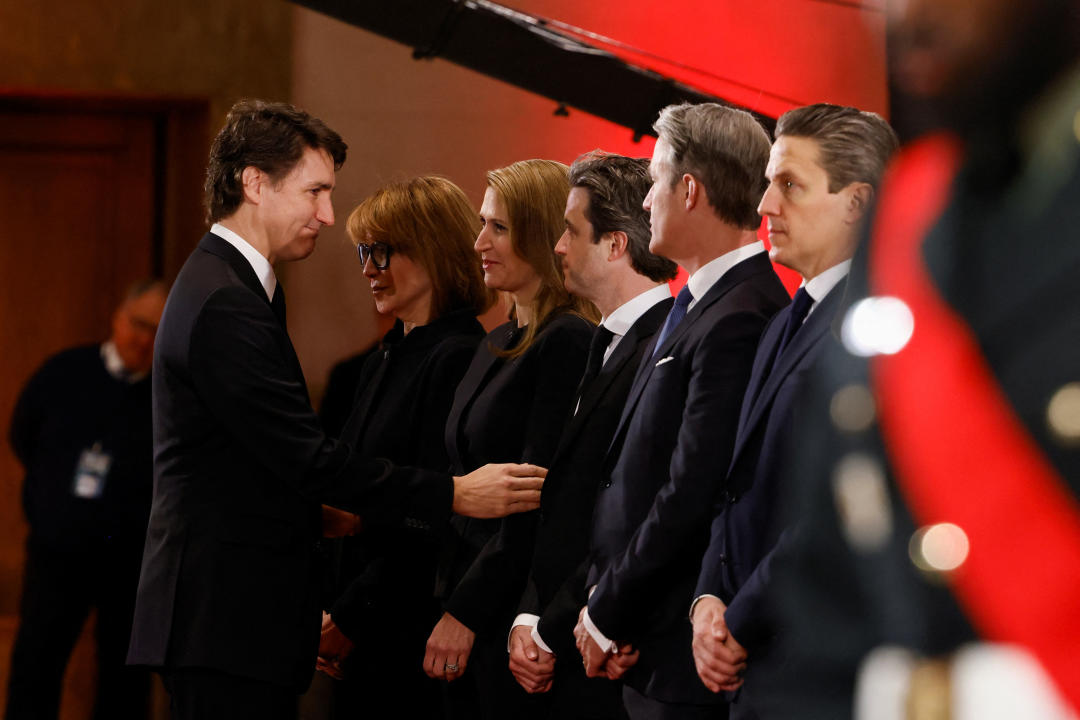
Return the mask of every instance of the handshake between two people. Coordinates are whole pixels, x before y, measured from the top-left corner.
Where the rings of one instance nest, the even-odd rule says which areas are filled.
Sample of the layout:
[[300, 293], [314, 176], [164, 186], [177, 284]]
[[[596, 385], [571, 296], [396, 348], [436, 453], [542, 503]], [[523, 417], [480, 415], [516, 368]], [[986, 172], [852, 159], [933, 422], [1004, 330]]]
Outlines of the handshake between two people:
[[[547, 469], [530, 464], [503, 463], [485, 465], [466, 475], [453, 477], [454, 484], [452, 510], [459, 515], [482, 519], [498, 518], [517, 513], [534, 510], [539, 507], [541, 492]], [[355, 535], [362, 531], [361, 516], [329, 506], [322, 505], [323, 537], [333, 538]]]

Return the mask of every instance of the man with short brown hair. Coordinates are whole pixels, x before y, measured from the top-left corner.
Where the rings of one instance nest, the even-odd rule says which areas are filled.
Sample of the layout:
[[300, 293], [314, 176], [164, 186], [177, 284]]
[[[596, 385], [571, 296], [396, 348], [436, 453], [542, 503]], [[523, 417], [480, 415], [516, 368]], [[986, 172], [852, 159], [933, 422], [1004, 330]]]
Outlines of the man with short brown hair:
[[284, 298], [273, 264], [303, 259], [313, 252], [320, 229], [335, 222], [331, 199], [336, 171], [345, 160], [345, 142], [321, 121], [287, 104], [243, 100], [234, 106], [212, 146], [206, 186], [206, 203], [213, 226], [181, 269], [162, 319], [153, 369], [154, 417], [154, 490], [128, 662], [161, 669], [170, 692], [174, 718], [292, 718], [298, 693], [307, 687], [314, 671], [321, 619], [315, 542], [320, 535], [320, 503], [342, 505], [360, 514], [359, 520], [341, 520], [339, 513], [323, 509], [349, 532], [357, 527], [400, 526], [432, 531], [447, 522], [450, 511], [490, 518], [537, 507], [543, 471], [531, 466], [486, 466], [462, 478], [395, 466], [382, 459], [358, 456], [350, 447], [326, 437], [310, 405], [301, 368], [287, 332]]

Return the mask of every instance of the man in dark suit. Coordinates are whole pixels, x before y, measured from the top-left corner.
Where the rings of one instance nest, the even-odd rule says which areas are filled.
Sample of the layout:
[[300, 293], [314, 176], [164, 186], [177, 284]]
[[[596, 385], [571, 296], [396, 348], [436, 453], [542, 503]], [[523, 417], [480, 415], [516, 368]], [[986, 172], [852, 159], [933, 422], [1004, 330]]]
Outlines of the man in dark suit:
[[[811, 720], [929, 718], [946, 709], [952, 719], [1075, 717], [1080, 705], [1077, 593], [1080, 588], [1080, 386], [1080, 302], [1076, 277], [1080, 262], [1080, 150], [1075, 127], [1080, 98], [1080, 41], [1075, 4], [1046, 0], [1018, 3], [995, 0], [918, 0], [891, 16], [890, 50], [896, 52], [894, 112], [908, 138], [885, 181], [866, 243], [854, 257], [837, 341], [830, 340], [808, 383], [807, 427], [792, 458], [802, 472], [790, 489], [805, 524], [791, 555], [780, 558], [774, 571], [785, 642], [796, 671], [784, 689], [785, 707]], [[910, 314], [902, 325], [888, 320], [902, 307]]]
[[744, 648], [749, 656], [745, 684], [732, 706], [731, 717], [755, 717], [769, 698], [769, 683], [759, 680], [755, 670], [765, 666], [775, 628], [768, 618], [765, 591], [769, 584], [772, 559], [782, 526], [777, 515], [781, 476], [786, 463], [785, 447], [802, 426], [796, 401], [838, 309], [862, 220], [897, 140], [895, 134], [880, 116], [848, 107], [820, 104], [790, 110], [779, 119], [766, 173], [769, 183], [758, 209], [767, 219], [773, 260], [800, 273], [804, 281], [791, 304], [770, 321], [758, 348], [740, 414], [733, 455], [725, 484], [715, 506], [711, 540], [703, 561], [691, 615], [694, 630], [693, 651], [699, 677], [712, 692], [734, 689], [740, 682], [727, 658], [729, 647]]
[[296, 694], [310, 683], [318, 644], [320, 619], [315, 543], [320, 534], [320, 502], [336, 503], [360, 514], [355, 521], [323, 508], [339, 525], [439, 527], [451, 511], [486, 517], [537, 507], [541, 470], [528, 466], [491, 466], [460, 478], [393, 466], [381, 459], [357, 456], [349, 447], [326, 438], [310, 405], [302, 372], [285, 327], [285, 302], [273, 270], [274, 263], [301, 259], [313, 252], [319, 229], [334, 222], [330, 196], [347, 148], [339, 135], [318, 120], [289, 105], [244, 100], [233, 107], [212, 146], [206, 184], [206, 202], [213, 227], [185, 263], [169, 297], [158, 334], [153, 369], [154, 494], [140, 578], [128, 663], [161, 669], [170, 692], [174, 718], [289, 717], [295, 710]]
[[[715, 104], [673, 106], [663, 110], [655, 126], [659, 136], [649, 169], [653, 183], [643, 205], [651, 213], [652, 251], [676, 261], [690, 272], [689, 279], [637, 373], [605, 461], [606, 475], [597, 502], [588, 585], [594, 589], [575, 632], [589, 674], [616, 676], [625, 661], [638, 660], [625, 676], [623, 700], [631, 718], [712, 717], [723, 711], [722, 700], [705, 689], [696, 676], [690, 649], [690, 626], [685, 618], [708, 537], [711, 503], [732, 453], [739, 410], [758, 340], [766, 322], [790, 300], [755, 233], [761, 222], [756, 207], [761, 195], [769, 144], [767, 133], [749, 114]], [[621, 652], [631, 644], [639, 655]]]
[[572, 630], [585, 599], [584, 583], [593, 509], [602, 471], [602, 462], [646, 346], [663, 322], [673, 302], [667, 282], [675, 276], [677, 268], [674, 262], [649, 253], [649, 218], [641, 205], [650, 185], [647, 160], [595, 153], [582, 156], [570, 168], [570, 190], [565, 214], [566, 228], [554, 249], [561, 257], [567, 290], [594, 303], [604, 316], [594, 336], [572, 415], [567, 420], [545, 484], [531, 571], [510, 636], [510, 668], [521, 686], [531, 693], [550, 692], [549, 715], [554, 718], [621, 718], [623, 704], [616, 684], [586, 679], [575, 650]]
[[29, 531], [19, 624], [12, 651], [5, 718], [12, 720], [47, 720], [58, 718], [63, 680], [68, 661], [91, 608], [95, 609], [97, 675], [94, 718], [145, 718], [148, 711], [149, 673], [124, 666], [152, 486], [150, 373], [155, 335], [169, 289], [158, 280], [145, 280], [132, 286], [112, 317], [112, 335], [103, 343], [65, 350], [46, 361], [21, 391], [11, 419], [10, 444], [26, 471], [22, 495]]

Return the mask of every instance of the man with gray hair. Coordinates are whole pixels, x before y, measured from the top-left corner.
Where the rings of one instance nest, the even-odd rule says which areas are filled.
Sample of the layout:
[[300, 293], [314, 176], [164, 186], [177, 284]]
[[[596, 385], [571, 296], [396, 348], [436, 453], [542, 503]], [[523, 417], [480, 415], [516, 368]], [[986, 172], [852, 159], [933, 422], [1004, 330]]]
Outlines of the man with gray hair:
[[[764, 669], [778, 663], [772, 640], [777, 633], [767, 602], [774, 556], [789, 540], [780, 542], [782, 478], [791, 468], [785, 452], [803, 426], [799, 399], [810, 370], [821, 354], [832, 322], [838, 310], [862, 223], [898, 138], [881, 116], [851, 107], [818, 104], [791, 110], [780, 117], [766, 173], [768, 185], [758, 209], [767, 218], [773, 260], [798, 272], [804, 280], [792, 303], [770, 322], [759, 345], [740, 415], [734, 452], [722, 492], [715, 502], [710, 545], [703, 562], [691, 614], [694, 629], [693, 654], [700, 679], [713, 693], [733, 689], [746, 680], [731, 709], [731, 717], [754, 718], [767, 714], [773, 688]], [[748, 668], [743, 679], [736, 676], [725, 657], [731, 647], [746, 649]]]
[[647, 348], [606, 456], [593, 527], [591, 566], [586, 584], [592, 591], [575, 633], [588, 675], [615, 678], [625, 675], [623, 701], [630, 718], [713, 718], [726, 713], [723, 699], [707, 691], [694, 672], [686, 613], [707, 541], [711, 505], [732, 452], [740, 406], [761, 330], [789, 299], [756, 235], [760, 220], [756, 207], [761, 195], [769, 147], [767, 132], [748, 113], [715, 104], [669, 106], [654, 125], [659, 135], [650, 166], [652, 185], [643, 205], [651, 214], [651, 250], [682, 265], [690, 274], [656, 340]]

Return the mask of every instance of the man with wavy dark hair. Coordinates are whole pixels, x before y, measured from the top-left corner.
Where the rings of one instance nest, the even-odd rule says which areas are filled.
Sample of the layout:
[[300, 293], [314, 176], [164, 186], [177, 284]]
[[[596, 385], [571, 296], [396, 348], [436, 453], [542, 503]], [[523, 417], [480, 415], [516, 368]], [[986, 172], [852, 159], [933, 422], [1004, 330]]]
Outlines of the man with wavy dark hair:
[[[275, 263], [302, 259], [311, 254], [322, 227], [334, 224], [331, 196], [347, 145], [321, 121], [290, 105], [253, 100], [236, 103], [212, 146], [206, 184], [206, 203], [212, 226], [179, 273], [162, 318], [153, 366], [154, 495], [145, 546], [128, 662], [161, 669], [171, 696], [173, 718], [294, 718], [297, 693], [307, 687], [314, 671], [320, 621], [315, 543], [321, 531], [342, 535], [363, 526], [440, 527], [451, 511], [488, 518], [537, 506], [542, 470], [525, 466], [488, 466], [462, 478], [394, 466], [382, 459], [358, 456], [350, 447], [327, 438], [309, 402], [302, 370], [287, 333], [284, 297], [274, 271]], [[319, 503], [343, 504], [359, 516], [333, 510]]]

